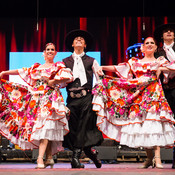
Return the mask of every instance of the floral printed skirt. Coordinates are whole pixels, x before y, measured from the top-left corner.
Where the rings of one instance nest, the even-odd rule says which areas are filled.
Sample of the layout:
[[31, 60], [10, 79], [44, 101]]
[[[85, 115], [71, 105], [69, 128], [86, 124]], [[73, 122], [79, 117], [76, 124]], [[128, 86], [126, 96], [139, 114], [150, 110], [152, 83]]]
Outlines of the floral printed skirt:
[[64, 136], [69, 132], [68, 125], [66, 117], [66, 110], [62, 96], [59, 90], [52, 89], [48, 87], [43, 92], [29, 91], [28, 87], [18, 84], [9, 82], [5, 80], [1, 79], [0, 84], [0, 133], [8, 139], [13, 143], [18, 145], [22, 150], [37, 148], [41, 139], [47, 139], [52, 141], [52, 153], [54, 154], [63, 149], [62, 147], [62, 143]]
[[99, 129], [106, 135], [110, 138], [130, 147], [143, 147], [164, 146], [168, 146], [173, 145], [175, 138], [175, 130], [174, 126], [175, 122], [173, 114], [164, 96], [163, 90], [161, 84], [154, 78], [146, 77], [142, 77], [130, 80], [126, 79], [116, 78], [108, 76], [104, 76], [94, 88], [93, 91], [94, 96], [93, 101], [93, 110], [97, 112], [98, 115], [97, 120], [97, 125]]

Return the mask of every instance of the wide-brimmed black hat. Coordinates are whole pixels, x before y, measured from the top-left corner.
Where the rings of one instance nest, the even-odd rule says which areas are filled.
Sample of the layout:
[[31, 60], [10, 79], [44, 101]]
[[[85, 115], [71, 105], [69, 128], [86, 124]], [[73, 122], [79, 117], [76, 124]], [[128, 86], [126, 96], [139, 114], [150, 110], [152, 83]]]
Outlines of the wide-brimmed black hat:
[[85, 50], [86, 52], [92, 49], [93, 45], [93, 38], [92, 34], [86, 31], [78, 29], [71, 31], [66, 35], [65, 41], [66, 47], [69, 51], [73, 52], [74, 48], [72, 46], [73, 42], [75, 38], [80, 36], [83, 37], [86, 43], [86, 46]]
[[173, 29], [175, 33], [175, 23], [170, 23], [168, 24], [164, 24], [157, 27], [154, 32], [154, 37], [157, 42], [160, 42], [162, 38], [163, 34], [163, 31], [167, 29]]

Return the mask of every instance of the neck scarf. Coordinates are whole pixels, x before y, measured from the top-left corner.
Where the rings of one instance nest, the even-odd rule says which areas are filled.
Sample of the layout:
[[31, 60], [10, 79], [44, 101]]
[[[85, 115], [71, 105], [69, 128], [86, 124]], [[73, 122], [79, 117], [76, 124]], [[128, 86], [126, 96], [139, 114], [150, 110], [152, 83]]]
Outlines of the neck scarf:
[[85, 52], [84, 52], [79, 55], [78, 55], [74, 52], [72, 55], [72, 56], [74, 60], [73, 71], [73, 75], [74, 79], [78, 78], [80, 79], [81, 85], [82, 86], [87, 83], [87, 79], [85, 70], [84, 65], [82, 61], [82, 56], [86, 55], [85, 54]]
[[166, 54], [167, 57], [170, 62], [174, 61], [175, 59], [175, 53], [173, 49], [172, 48], [174, 44], [174, 41], [171, 45], [167, 45], [164, 43], [163, 49], [165, 50]]

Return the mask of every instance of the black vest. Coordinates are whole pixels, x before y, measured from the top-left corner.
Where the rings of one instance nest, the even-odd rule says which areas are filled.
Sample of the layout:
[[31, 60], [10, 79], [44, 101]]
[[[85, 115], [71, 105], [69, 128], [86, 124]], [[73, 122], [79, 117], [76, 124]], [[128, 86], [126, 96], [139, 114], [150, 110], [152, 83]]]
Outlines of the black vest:
[[[94, 60], [94, 58], [90, 57], [85, 54], [82, 58], [83, 63], [84, 65], [87, 78], [87, 82], [84, 86], [83, 84], [83, 88], [92, 90], [93, 80], [93, 72], [92, 68]], [[74, 60], [73, 59], [72, 54], [71, 56], [64, 59], [63, 58], [63, 62], [64, 62], [66, 67], [71, 69], [73, 71]], [[66, 86], [67, 91], [72, 88], [76, 88], [81, 87], [80, 79], [78, 78], [76, 78], [73, 82], [69, 83], [67, 87]]]
[[[162, 73], [160, 77], [162, 84], [162, 85], [164, 89], [174, 89], [175, 87], [175, 77], [171, 79], [170, 78], [167, 84], [164, 84], [163, 81], [163, 75]], [[157, 50], [156, 54], [155, 52], [155, 57], [157, 58], [161, 56], [163, 56], [169, 61], [166, 55], [166, 53], [163, 48], [164, 47], [159, 47]], [[175, 43], [172, 48], [175, 52]]]
[[[164, 56], [168, 61], [168, 58], [167, 58], [165, 50], [164, 51], [163, 47], [159, 47], [157, 50], [156, 54], [155, 52], [155, 57], [157, 58], [161, 56]], [[175, 52], [175, 43], [172, 48]]]

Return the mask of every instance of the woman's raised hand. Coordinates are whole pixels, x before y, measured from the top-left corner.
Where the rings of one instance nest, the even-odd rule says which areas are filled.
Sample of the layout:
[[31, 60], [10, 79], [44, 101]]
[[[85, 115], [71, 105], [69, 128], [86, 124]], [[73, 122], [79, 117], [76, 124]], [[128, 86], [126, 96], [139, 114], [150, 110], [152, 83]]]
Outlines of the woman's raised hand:
[[159, 79], [161, 72], [161, 67], [159, 67], [156, 72], [157, 79]]
[[97, 73], [99, 76], [103, 76], [104, 75], [103, 70], [101, 65], [97, 71]]
[[4, 72], [2, 72], [4, 71], [0, 72], [0, 79], [3, 78]]

